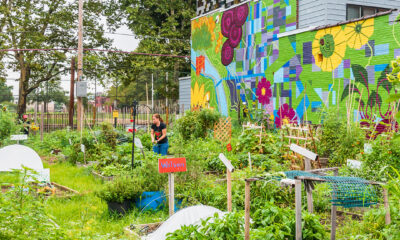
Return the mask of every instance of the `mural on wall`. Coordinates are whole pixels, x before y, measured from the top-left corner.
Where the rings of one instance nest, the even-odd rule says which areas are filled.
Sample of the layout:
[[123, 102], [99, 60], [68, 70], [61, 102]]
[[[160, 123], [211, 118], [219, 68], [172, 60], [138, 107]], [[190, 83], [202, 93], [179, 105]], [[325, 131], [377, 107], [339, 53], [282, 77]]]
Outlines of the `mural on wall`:
[[226, 116], [237, 117], [237, 110], [245, 108], [251, 113], [255, 108], [271, 115], [277, 128], [286, 122], [302, 123], [306, 122], [321, 123], [322, 114], [327, 108], [334, 107], [342, 114], [366, 126], [375, 125], [378, 132], [385, 129], [393, 111], [393, 106], [384, 101], [393, 89], [385, 75], [391, 71], [390, 61], [400, 54], [400, 24], [394, 20], [395, 14], [376, 17], [348, 23], [338, 26], [328, 27], [278, 38], [278, 34], [296, 29], [296, 0], [263, 0], [239, 5], [233, 8], [192, 20], [192, 91], [200, 91], [201, 96], [210, 96], [201, 102], [197, 100], [192, 100], [192, 107], [197, 105], [213, 107]]

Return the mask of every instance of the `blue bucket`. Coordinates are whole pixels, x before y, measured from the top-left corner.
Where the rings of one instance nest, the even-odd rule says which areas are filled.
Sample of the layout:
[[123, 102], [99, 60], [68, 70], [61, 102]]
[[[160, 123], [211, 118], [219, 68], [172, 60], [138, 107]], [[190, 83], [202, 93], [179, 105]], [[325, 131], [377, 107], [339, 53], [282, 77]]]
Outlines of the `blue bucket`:
[[[143, 210], [150, 210], [155, 211], [160, 210], [166, 207], [168, 201], [164, 191], [155, 191], [153, 192], [143, 192], [141, 196], [135, 200], [135, 204], [138, 209]], [[174, 207], [175, 211], [180, 210], [183, 199], [175, 199], [175, 205]]]
[[156, 191], [152, 192], [143, 192], [142, 194], [135, 202], [136, 207], [141, 210], [152, 210], [156, 211], [157, 210], [162, 209], [167, 201], [164, 191]]

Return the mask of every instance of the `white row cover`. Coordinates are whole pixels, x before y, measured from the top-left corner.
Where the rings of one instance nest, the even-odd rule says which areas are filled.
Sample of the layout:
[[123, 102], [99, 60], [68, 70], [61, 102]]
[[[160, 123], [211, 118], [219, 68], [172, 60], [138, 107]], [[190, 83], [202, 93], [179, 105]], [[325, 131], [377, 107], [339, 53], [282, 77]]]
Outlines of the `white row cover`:
[[26, 146], [15, 144], [16, 145], [11, 145], [4, 147], [0, 149], [0, 171], [12, 171], [12, 169], [22, 169], [22, 165], [23, 166], [36, 170], [40, 170], [43, 169], [43, 165], [40, 156], [32, 149]]

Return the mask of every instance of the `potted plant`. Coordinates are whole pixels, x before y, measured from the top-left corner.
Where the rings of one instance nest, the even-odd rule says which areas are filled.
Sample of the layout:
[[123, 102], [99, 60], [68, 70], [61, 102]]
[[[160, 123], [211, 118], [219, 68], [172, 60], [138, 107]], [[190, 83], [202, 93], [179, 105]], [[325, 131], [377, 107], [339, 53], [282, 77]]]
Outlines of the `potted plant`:
[[144, 185], [140, 182], [139, 178], [135, 178], [131, 176], [119, 176], [112, 181], [105, 184], [105, 185], [100, 191], [96, 192], [96, 195], [107, 202], [109, 211], [111, 212], [115, 212], [122, 215], [126, 213], [133, 205], [133, 201], [139, 197], [143, 191], [142, 186]]

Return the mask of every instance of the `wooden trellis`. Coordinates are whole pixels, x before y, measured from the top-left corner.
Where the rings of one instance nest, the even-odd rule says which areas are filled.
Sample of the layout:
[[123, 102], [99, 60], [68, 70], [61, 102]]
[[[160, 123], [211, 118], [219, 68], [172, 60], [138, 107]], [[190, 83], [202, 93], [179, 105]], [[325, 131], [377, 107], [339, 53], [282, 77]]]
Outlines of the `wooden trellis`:
[[[317, 150], [314, 135], [314, 131], [311, 125], [297, 125], [291, 124], [282, 129], [282, 136], [283, 140], [288, 138], [288, 148], [291, 144], [295, 144], [307, 149], [311, 149], [312, 151], [317, 152]], [[302, 164], [298, 165], [299, 160], [301, 160], [301, 157], [294, 153], [287, 152], [287, 156], [292, 162], [292, 169], [303, 168]], [[322, 167], [318, 158], [316, 164], [317, 162], [318, 167]]]
[[232, 127], [231, 118], [229, 117], [225, 118], [221, 118], [215, 125], [214, 128], [214, 138], [219, 141], [225, 143], [229, 143], [231, 139], [232, 131]]

